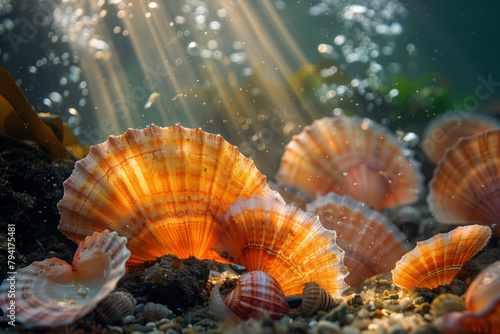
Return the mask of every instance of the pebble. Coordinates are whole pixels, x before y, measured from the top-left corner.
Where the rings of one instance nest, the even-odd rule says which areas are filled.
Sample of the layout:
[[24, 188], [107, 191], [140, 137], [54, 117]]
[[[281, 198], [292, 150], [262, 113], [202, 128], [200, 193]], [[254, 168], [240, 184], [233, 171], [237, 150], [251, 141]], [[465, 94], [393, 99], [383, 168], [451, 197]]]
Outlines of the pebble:
[[144, 332], [135, 330], [130, 333], [131, 334], [144, 334]]
[[125, 325], [129, 324], [134, 323], [134, 322], [136, 319], [134, 315], [128, 315], [124, 317], [122, 321], [122, 324]]
[[405, 297], [401, 299], [400, 298], [399, 303], [400, 307], [404, 310], [412, 306], [413, 304], [413, 303], [410, 297]]
[[325, 320], [320, 320], [317, 325], [316, 327], [316, 331], [320, 333], [326, 331], [330, 333], [336, 334], [337, 332], [338, 334], [342, 333], [340, 326], [332, 322]]
[[110, 334], [123, 334], [123, 329], [121, 327], [117, 326], [109, 326]]
[[160, 331], [164, 331], [166, 332], [170, 330], [174, 330], [177, 333], [182, 333], [182, 328], [179, 324], [171, 323], [165, 323], [167, 324], [163, 324], [158, 328]]
[[366, 309], [361, 309], [358, 313], [358, 318], [363, 319], [369, 318], [370, 316], [369, 311]]
[[149, 327], [155, 327], [156, 329], [156, 323], [154, 322], [149, 322], [144, 326]]
[[309, 322], [309, 326], [312, 330], [313, 329], [318, 325], [318, 321], [316, 320], [312, 320]]
[[342, 303], [330, 312], [324, 319], [332, 322], [337, 321], [341, 321], [346, 317], [347, 313], [348, 307], [347, 303]]
[[[160, 330], [155, 330], [148, 333], [149, 334], [165, 334], [165, 332]], [[177, 334], [177, 332], [173, 332], [175, 333]]]
[[287, 325], [291, 323], [292, 321], [290, 316], [285, 316], [280, 319], [280, 324], [285, 325]]

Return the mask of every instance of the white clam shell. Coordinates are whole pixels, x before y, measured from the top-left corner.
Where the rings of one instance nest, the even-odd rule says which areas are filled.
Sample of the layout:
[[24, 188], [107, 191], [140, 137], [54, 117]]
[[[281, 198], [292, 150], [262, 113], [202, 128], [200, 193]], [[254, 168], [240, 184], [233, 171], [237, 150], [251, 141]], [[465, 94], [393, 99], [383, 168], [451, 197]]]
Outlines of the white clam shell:
[[[8, 307], [13, 304], [15, 308], [15, 320], [24, 324], [25, 328], [42, 327], [57, 327], [72, 323], [85, 315], [114, 290], [118, 281], [126, 273], [125, 264], [130, 256], [130, 251], [125, 247], [127, 239], [123, 237], [119, 237], [117, 233], [106, 230], [100, 233], [95, 233], [81, 242], [73, 258], [73, 266], [57, 258], [52, 258], [39, 262], [35, 262], [25, 268], [19, 269], [17, 273], [5, 279], [0, 288], [0, 304], [7, 316], [11, 313]], [[13, 284], [16, 292], [11, 292]], [[9, 279], [14, 277], [14, 281]]]

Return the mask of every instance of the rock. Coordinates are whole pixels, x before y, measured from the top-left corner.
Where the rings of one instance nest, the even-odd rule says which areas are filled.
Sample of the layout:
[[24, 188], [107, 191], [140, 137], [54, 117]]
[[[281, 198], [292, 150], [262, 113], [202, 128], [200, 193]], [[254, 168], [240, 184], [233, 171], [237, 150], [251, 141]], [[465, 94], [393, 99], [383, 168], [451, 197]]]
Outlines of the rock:
[[168, 255], [157, 259], [157, 263], [146, 269], [144, 273], [145, 279], [144, 283], [148, 293], [149, 301], [165, 304], [171, 309], [180, 308], [185, 308], [199, 304], [203, 304], [205, 301], [201, 295], [209, 276], [210, 270], [206, 262], [193, 257], [181, 261], [176, 256]]

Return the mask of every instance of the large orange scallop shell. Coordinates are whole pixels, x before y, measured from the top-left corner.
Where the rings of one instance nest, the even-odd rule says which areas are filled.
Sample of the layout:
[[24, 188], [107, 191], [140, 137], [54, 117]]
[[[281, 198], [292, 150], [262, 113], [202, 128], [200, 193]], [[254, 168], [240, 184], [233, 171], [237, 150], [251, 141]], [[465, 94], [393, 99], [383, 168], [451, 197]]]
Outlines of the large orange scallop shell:
[[348, 196], [341, 196], [331, 193], [326, 196], [320, 197], [314, 202], [307, 205], [307, 210], [318, 215], [323, 226], [331, 230], [335, 230], [337, 234], [337, 244], [345, 251], [344, 262], [350, 273], [344, 281], [351, 286], [357, 286], [365, 279], [391, 270], [399, 259], [411, 249], [411, 245], [407, 242], [406, 237], [387, 217], [377, 211], [371, 209], [365, 204], [357, 201]]
[[423, 134], [421, 145], [422, 149], [430, 161], [437, 163], [444, 155], [446, 150], [454, 145], [460, 138], [476, 135], [484, 131], [500, 127], [500, 124], [493, 118], [480, 114], [475, 114], [463, 111], [452, 111], [437, 117], [430, 122]]
[[475, 136], [460, 139], [453, 147], [448, 150], [443, 158], [439, 163], [435, 171], [434, 176], [430, 183], [430, 192], [427, 199], [430, 211], [434, 213], [436, 219], [440, 221], [457, 223], [464, 222], [476, 222], [491, 225], [495, 236], [500, 237], [500, 227], [497, 220], [500, 215], [500, 129], [487, 131]]
[[500, 334], [500, 261], [496, 261], [481, 272], [473, 281], [467, 290], [465, 300], [468, 312], [455, 312], [447, 314], [437, 321], [437, 325], [447, 333], [471, 333]]
[[448, 233], [439, 234], [425, 241], [418, 242], [416, 247], [410, 252], [405, 255], [397, 262], [396, 267], [392, 272], [394, 284], [404, 288], [427, 288], [432, 289], [442, 285], [450, 284], [466, 262], [484, 247], [487, 243], [491, 235], [491, 230], [488, 226], [474, 225], [458, 227]]
[[418, 199], [422, 187], [423, 177], [419, 170], [419, 163], [412, 158], [399, 144], [394, 136], [384, 127], [370, 120], [357, 117], [338, 116], [338, 117], [320, 119], [307, 126], [301, 134], [294, 136], [292, 140], [286, 147], [276, 179], [282, 184], [297, 186], [312, 196], [323, 195], [333, 192], [342, 195], [350, 195], [355, 199], [366, 203], [377, 210], [392, 206], [414, 202]]
[[276, 279], [283, 289], [285, 295], [301, 295], [305, 284], [312, 281], [318, 282], [329, 294], [338, 295], [347, 287], [344, 281], [346, 273], [343, 263], [344, 252], [336, 245], [336, 232], [325, 229], [318, 220], [318, 216], [301, 210], [292, 204], [285, 205], [278, 193], [264, 197], [256, 195], [250, 199], [239, 199], [235, 204], [231, 205], [222, 219], [221, 236], [215, 247], [218, 253], [222, 254], [231, 261], [243, 266], [249, 271], [258, 270], [264, 271]]
[[198, 129], [187, 129], [177, 125], [167, 128], [154, 126], [141, 130], [130, 129], [122, 136], [111, 136], [106, 142], [92, 147], [89, 155], [78, 162], [71, 176], [64, 184], [64, 197], [58, 205], [61, 218], [59, 229], [67, 236], [77, 242], [93, 232], [108, 229], [116, 231], [128, 239], [128, 246], [132, 253], [129, 263], [140, 263], [167, 254], [172, 254], [184, 259], [190, 256], [213, 259], [217, 256], [209, 250], [216, 240], [219, 223], [214, 219], [223, 213], [239, 198], [248, 198], [256, 194], [264, 195], [271, 192], [265, 177], [257, 169], [252, 161], [241, 154], [236, 147], [229, 144], [219, 135], [210, 134]]
[[81, 242], [75, 254], [71, 265], [60, 259], [52, 258], [39, 262], [34, 262], [30, 265], [19, 270], [13, 275], [5, 280], [0, 287], [0, 305], [8, 315], [14, 315], [11, 319], [23, 323], [26, 328], [42, 327], [56, 327], [69, 324], [84, 316], [113, 291], [120, 278], [126, 273], [125, 264], [130, 255], [129, 251], [126, 247], [126, 238], [120, 237], [116, 233], [107, 230], [101, 233], [96, 232]]

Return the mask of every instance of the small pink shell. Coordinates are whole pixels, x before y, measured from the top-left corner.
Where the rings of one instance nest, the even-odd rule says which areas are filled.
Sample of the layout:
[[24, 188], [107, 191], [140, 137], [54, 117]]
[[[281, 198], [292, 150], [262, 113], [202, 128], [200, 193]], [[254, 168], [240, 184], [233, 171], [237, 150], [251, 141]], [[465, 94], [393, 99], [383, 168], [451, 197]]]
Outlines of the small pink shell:
[[500, 261], [496, 261], [485, 269], [476, 277], [467, 290], [465, 298], [466, 306], [469, 312], [455, 312], [447, 314], [438, 320], [436, 324], [447, 333], [473, 333], [496, 334], [500, 334]]
[[439, 162], [429, 186], [430, 190], [427, 200], [430, 210], [438, 221], [455, 223], [470, 222], [477, 222], [492, 226], [493, 233], [496, 237], [500, 237], [500, 226], [498, 222], [500, 211], [500, 129], [483, 132], [475, 136], [460, 139], [453, 147], [446, 151], [445, 157]]
[[[40, 326], [49, 327], [56, 327], [69, 324], [82, 317], [94, 308], [97, 304], [114, 290], [118, 281], [125, 273], [125, 264], [131, 254], [125, 246], [127, 239], [118, 236], [116, 232], [106, 230], [101, 233], [96, 232], [81, 242], [75, 254], [72, 266], [65, 262], [56, 258], [47, 259], [41, 262], [35, 262], [28, 266], [19, 270], [4, 281], [0, 287], [0, 304], [8, 316], [11, 311], [7, 308], [14, 302], [16, 320], [24, 324], [27, 329]], [[15, 296], [9, 294], [12, 276], [15, 281]]]
[[325, 228], [336, 231], [338, 245], [345, 251], [344, 260], [346, 267], [350, 269], [349, 275], [345, 278], [346, 283], [352, 286], [358, 286], [363, 280], [372, 276], [390, 271], [399, 259], [411, 249], [411, 245], [407, 242], [406, 237], [389, 219], [379, 212], [371, 209], [365, 204], [357, 201], [348, 196], [341, 196], [331, 193], [326, 196], [320, 197], [314, 202], [307, 205], [308, 211], [318, 214], [321, 222]]
[[[238, 281], [236, 288], [227, 296], [223, 302], [227, 309], [240, 320], [247, 320], [250, 318], [261, 318], [267, 315], [274, 320], [278, 320], [285, 316], [290, 314], [290, 310], [282, 289], [278, 282], [271, 276], [261, 271], [252, 271], [241, 276]], [[218, 314], [217, 310], [213, 310], [213, 306], [211, 306], [211, 310]], [[218, 298], [213, 292], [212, 297]], [[219, 286], [214, 287], [218, 292]]]
[[293, 138], [291, 142], [286, 146], [276, 178], [280, 184], [297, 186], [312, 196], [323, 195], [333, 192], [342, 195], [350, 195], [355, 199], [366, 203], [375, 209], [379, 210], [392, 206], [415, 202], [419, 197], [423, 182], [423, 176], [419, 170], [419, 163], [412, 158], [408, 154], [399, 144], [395, 136], [391, 134], [387, 128], [370, 120], [357, 117], [339, 116], [316, 120], [301, 133]]

